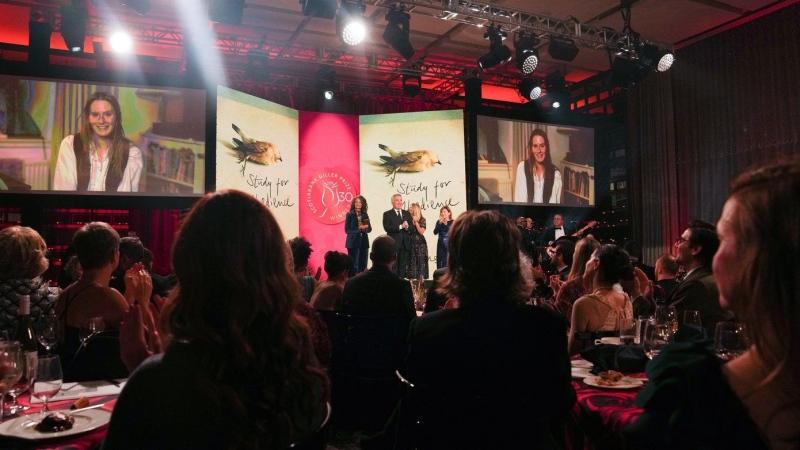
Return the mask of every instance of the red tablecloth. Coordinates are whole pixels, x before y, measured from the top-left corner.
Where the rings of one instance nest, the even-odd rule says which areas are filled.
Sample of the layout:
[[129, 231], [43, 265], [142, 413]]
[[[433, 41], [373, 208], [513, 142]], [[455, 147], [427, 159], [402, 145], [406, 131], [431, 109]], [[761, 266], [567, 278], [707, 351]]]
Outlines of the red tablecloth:
[[[25, 448], [38, 449], [83, 450], [97, 449], [104, 438], [107, 430], [107, 426], [103, 426], [95, 430], [77, 435], [32, 442], [31, 446], [25, 446]], [[30, 406], [29, 410], [23, 412], [22, 415], [38, 414], [41, 410], [43, 405], [40, 403], [30, 404], [30, 394], [26, 392], [18, 397], [18, 402], [23, 405]], [[103, 403], [102, 409], [112, 412], [117, 396], [104, 396], [102, 397], [88, 397], [91, 405]], [[75, 400], [63, 400], [56, 402], [49, 402], [48, 407], [52, 410], [57, 410], [68, 409]], [[0, 448], [23, 448], [16, 439], [13, 443], [3, 436], [0, 436]], [[12, 420], [14, 417], [5, 418], [4, 421]]]

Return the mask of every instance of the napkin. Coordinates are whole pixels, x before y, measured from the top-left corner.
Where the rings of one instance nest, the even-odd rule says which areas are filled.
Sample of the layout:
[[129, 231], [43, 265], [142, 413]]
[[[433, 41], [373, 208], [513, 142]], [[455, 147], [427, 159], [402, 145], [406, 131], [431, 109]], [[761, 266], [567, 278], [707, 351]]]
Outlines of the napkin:
[[682, 323], [674, 336], [674, 342], [693, 342], [713, 350], [714, 337], [712, 332], [704, 328]]
[[[117, 386], [108, 381], [103, 380], [95, 381], [69, 382], [63, 384], [60, 391], [48, 401], [55, 402], [70, 399], [77, 399], [84, 396], [89, 397], [93, 397], [113, 395], [119, 395], [127, 380], [128, 379], [120, 379], [115, 381], [120, 384]], [[31, 395], [30, 402], [34, 404], [39, 403], [43, 403], [43, 401]]]
[[613, 370], [624, 373], [637, 372], [643, 372], [648, 361], [643, 349], [639, 346], [627, 345], [602, 345], [588, 348], [580, 352], [581, 356], [588, 361], [592, 362], [594, 366], [591, 372], [594, 374], [604, 371]]

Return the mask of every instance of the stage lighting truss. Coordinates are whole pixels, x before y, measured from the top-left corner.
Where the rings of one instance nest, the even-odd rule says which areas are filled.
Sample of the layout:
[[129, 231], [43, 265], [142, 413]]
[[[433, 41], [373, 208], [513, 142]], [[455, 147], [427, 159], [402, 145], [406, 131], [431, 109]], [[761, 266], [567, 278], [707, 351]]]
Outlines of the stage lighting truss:
[[490, 49], [488, 53], [478, 59], [478, 65], [483, 71], [507, 62], [512, 59], [512, 54], [509, 48], [501, 42], [508, 36], [500, 27], [491, 25], [487, 29], [484, 38], [490, 42]]
[[388, 23], [384, 32], [383, 37], [384, 41], [394, 49], [398, 53], [406, 59], [412, 58], [415, 52], [409, 38], [410, 15], [406, 12], [403, 6], [390, 8], [385, 17]]
[[357, 2], [342, 0], [336, 16], [336, 31], [341, 41], [346, 45], [353, 46], [361, 44], [366, 37], [367, 29], [365, 21], [362, 15], [365, 11], [366, 7], [360, 0]]
[[527, 100], [531, 101], [536, 100], [541, 96], [543, 90], [541, 84], [535, 80], [527, 78], [520, 82], [518, 86], [518, 90], [521, 96]]
[[533, 73], [537, 68], [539, 59], [537, 47], [540, 41], [538, 37], [522, 33], [517, 33], [515, 42], [516, 62], [518, 70], [523, 74], [526, 75]]

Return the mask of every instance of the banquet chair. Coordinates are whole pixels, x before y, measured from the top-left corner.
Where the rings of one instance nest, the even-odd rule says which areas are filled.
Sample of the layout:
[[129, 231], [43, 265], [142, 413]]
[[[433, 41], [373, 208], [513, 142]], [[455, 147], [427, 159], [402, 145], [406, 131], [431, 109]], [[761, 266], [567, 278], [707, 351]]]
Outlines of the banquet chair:
[[105, 330], [91, 334], [80, 346], [72, 358], [68, 357], [63, 361], [64, 369], [64, 382], [68, 382], [127, 378], [129, 374], [120, 356], [120, 343], [118, 330]]
[[325, 450], [328, 442], [330, 421], [332, 409], [330, 403], [326, 401], [326, 415], [324, 420], [320, 426], [309, 436], [298, 442], [291, 444], [287, 449], [298, 450]]

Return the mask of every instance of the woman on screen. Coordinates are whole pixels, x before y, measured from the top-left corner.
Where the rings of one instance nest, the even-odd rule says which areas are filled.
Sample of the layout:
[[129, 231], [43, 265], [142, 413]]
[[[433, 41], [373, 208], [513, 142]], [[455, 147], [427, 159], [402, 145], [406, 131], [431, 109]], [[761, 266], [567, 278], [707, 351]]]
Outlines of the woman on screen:
[[552, 162], [549, 140], [546, 133], [540, 129], [534, 129], [530, 135], [528, 157], [518, 165], [514, 193], [514, 202], [529, 203], [545, 203], [554, 204], [561, 203], [561, 194], [562, 186], [561, 173]]
[[53, 185], [53, 190], [66, 191], [80, 191], [137, 192], [143, 164], [142, 152], [126, 139], [122, 125], [122, 112], [118, 101], [113, 95], [103, 92], [95, 92], [89, 98], [83, 108], [83, 123], [80, 132], [64, 138], [60, 145]]

